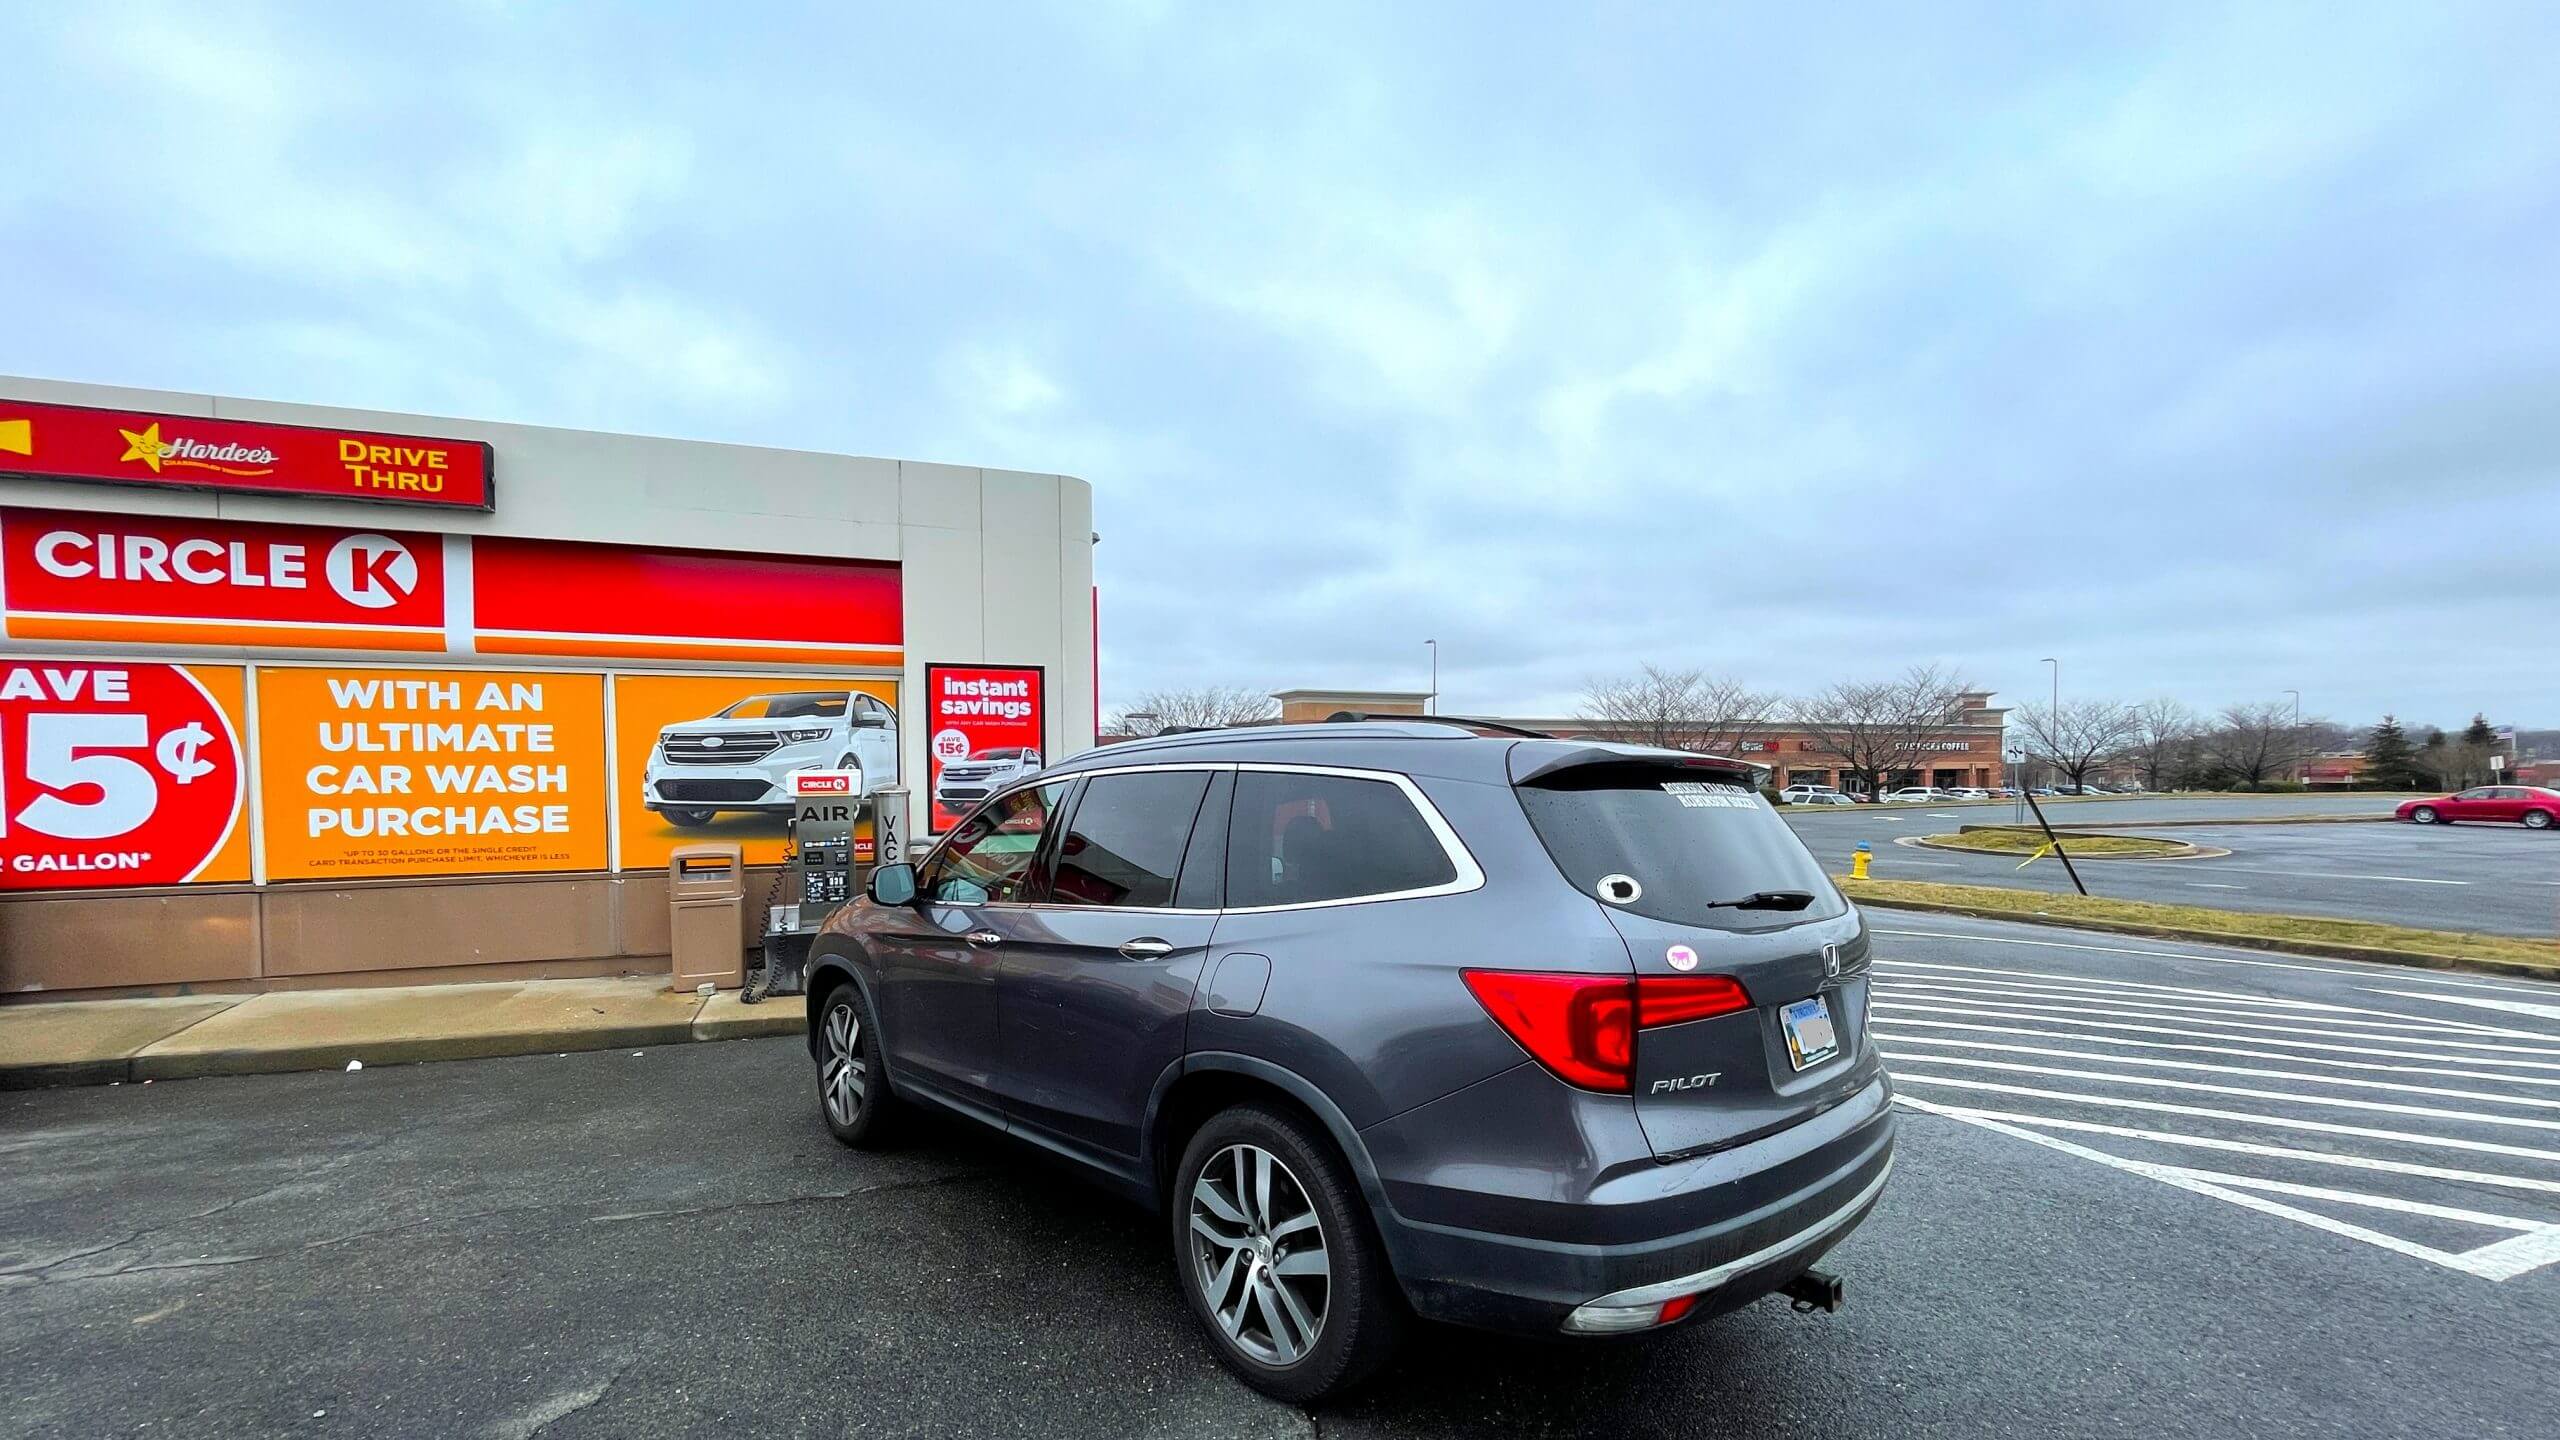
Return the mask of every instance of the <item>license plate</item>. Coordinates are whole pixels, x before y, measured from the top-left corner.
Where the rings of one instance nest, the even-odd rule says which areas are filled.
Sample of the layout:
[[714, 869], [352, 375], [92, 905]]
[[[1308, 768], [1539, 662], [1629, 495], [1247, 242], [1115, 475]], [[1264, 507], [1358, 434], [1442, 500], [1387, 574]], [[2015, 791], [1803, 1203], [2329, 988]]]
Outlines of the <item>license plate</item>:
[[1839, 1051], [1838, 1039], [1825, 997], [1818, 995], [1783, 1007], [1780, 1013], [1781, 1024], [1794, 1068], [1799, 1071], [1834, 1057]]

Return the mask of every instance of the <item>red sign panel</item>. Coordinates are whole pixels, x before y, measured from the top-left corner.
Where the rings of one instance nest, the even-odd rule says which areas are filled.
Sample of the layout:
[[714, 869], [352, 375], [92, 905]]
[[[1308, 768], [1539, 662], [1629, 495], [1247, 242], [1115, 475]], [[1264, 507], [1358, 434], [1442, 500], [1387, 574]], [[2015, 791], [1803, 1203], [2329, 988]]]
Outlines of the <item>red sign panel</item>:
[[419, 650], [443, 649], [445, 591], [442, 538], [431, 534], [171, 517], [11, 509], [0, 510], [0, 593], [5, 593], [11, 638]]
[[105, 664], [82, 661], [29, 661], [0, 666], [0, 890], [120, 885], [176, 884], [195, 878], [221, 853], [241, 811], [244, 769], [238, 735], [224, 707], [186, 667], [163, 664]]
[[926, 670], [927, 739], [932, 829], [946, 831], [991, 791], [1042, 767], [1045, 730], [1044, 670], [1040, 666], [927, 665]]
[[0, 475], [383, 502], [487, 511], [493, 507], [492, 451], [485, 442], [0, 400]]
[[895, 562], [777, 557], [731, 553], [657, 550], [575, 542], [484, 536], [472, 542], [475, 645], [482, 654], [611, 655], [889, 666], [902, 661], [903, 614], [900, 569]]

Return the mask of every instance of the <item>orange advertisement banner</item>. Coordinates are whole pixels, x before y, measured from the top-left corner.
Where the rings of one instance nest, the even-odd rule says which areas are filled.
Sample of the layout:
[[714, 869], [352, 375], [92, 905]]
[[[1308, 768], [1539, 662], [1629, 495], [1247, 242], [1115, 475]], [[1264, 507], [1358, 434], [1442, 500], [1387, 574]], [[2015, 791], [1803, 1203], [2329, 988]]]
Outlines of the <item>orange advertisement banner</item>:
[[607, 858], [604, 678], [599, 674], [439, 669], [272, 667], [257, 673], [259, 779], [267, 873], [269, 880], [600, 870]]
[[[779, 863], [785, 856], [791, 808], [787, 779], [794, 769], [861, 769], [865, 791], [896, 781], [899, 731], [897, 682], [776, 673], [717, 676], [625, 673], [613, 677], [614, 742], [621, 792], [617, 797], [621, 868], [628, 870], [665, 867], [675, 845], [705, 841], [736, 842], [750, 865]], [[868, 858], [868, 821], [858, 831], [857, 857]]]

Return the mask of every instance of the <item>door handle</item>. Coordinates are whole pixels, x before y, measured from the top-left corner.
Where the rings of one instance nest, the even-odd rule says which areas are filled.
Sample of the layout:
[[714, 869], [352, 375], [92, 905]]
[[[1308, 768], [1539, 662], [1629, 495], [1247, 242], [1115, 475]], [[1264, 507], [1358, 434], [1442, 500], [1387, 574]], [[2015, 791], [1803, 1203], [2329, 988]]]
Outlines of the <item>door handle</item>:
[[998, 932], [982, 931], [968, 932], [963, 938], [970, 944], [976, 946], [990, 946], [1000, 944], [1003, 938]]
[[1127, 941], [1118, 947], [1121, 954], [1132, 959], [1147, 959], [1160, 958], [1172, 952], [1175, 947], [1171, 943], [1155, 938], [1140, 938]]

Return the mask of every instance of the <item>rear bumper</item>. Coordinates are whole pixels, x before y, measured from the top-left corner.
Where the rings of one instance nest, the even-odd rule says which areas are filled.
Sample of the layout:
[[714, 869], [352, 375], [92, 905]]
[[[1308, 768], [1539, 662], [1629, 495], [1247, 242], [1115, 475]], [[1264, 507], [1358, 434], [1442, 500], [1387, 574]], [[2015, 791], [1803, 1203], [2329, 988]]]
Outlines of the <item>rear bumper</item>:
[[[1507, 1195], [1468, 1196], [1450, 1187], [1451, 1169], [1433, 1165], [1431, 1185], [1399, 1180], [1396, 1171], [1411, 1155], [1396, 1136], [1370, 1135], [1390, 1204], [1377, 1218], [1398, 1276], [1418, 1313], [1443, 1321], [1532, 1334], [1602, 1335], [1648, 1328], [1664, 1300], [1699, 1296], [1690, 1316], [1730, 1310], [1766, 1295], [1813, 1264], [1860, 1223], [1881, 1197], [1892, 1162], [1894, 1130], [1890, 1084], [1879, 1071], [1869, 1084], [1824, 1114], [1751, 1144], [1667, 1164], [1651, 1160], [1595, 1171], [1589, 1184], [1558, 1172], [1554, 1191], [1580, 1192], [1526, 1209]], [[1512, 1222], [1497, 1229], [1446, 1222], [1472, 1209]]]

